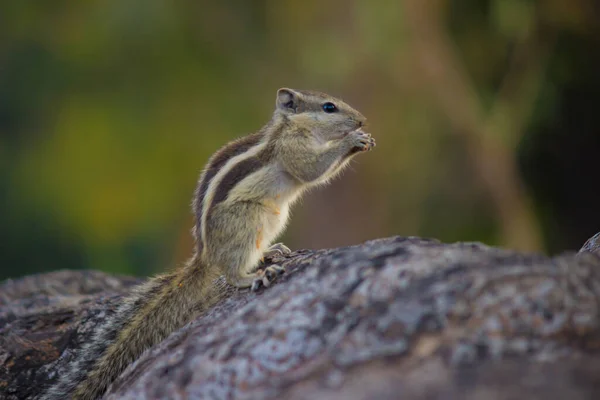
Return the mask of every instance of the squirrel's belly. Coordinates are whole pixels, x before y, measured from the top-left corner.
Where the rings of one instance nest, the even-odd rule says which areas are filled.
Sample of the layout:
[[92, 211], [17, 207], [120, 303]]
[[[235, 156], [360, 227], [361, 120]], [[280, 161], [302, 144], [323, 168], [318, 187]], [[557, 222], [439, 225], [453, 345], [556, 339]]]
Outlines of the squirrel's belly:
[[261, 246], [261, 251], [266, 251], [268, 248], [284, 229], [287, 223], [289, 215], [289, 206], [285, 205], [273, 209], [272, 212], [267, 213], [263, 221]]

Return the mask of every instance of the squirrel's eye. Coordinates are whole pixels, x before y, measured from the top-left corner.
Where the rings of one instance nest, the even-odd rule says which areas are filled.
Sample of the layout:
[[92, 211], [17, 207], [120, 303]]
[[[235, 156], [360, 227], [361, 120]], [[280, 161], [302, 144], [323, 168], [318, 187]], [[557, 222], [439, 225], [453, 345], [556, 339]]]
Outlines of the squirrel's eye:
[[332, 103], [331, 102], [327, 102], [322, 105], [323, 110], [327, 113], [332, 113], [338, 111], [337, 107]]

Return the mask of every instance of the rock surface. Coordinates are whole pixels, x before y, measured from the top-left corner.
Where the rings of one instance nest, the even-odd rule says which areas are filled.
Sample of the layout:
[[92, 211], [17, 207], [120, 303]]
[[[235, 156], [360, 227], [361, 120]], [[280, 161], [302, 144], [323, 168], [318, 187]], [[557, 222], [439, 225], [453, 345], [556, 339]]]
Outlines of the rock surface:
[[[475, 243], [443, 244], [434, 240], [394, 237], [345, 248], [296, 252], [287, 258], [274, 260], [288, 269], [278, 284], [258, 293], [234, 291], [231, 296], [142, 355], [118, 378], [105, 397], [109, 399], [205, 398], [216, 399], [453, 399], [531, 399], [600, 398], [600, 261], [597, 238], [580, 252], [551, 257], [502, 250]], [[139, 280], [88, 271], [62, 271], [1, 282], [0, 286], [0, 398], [15, 399], [33, 398], [67, 368], [76, 350], [89, 339], [94, 327], [113, 311], [120, 298]]]

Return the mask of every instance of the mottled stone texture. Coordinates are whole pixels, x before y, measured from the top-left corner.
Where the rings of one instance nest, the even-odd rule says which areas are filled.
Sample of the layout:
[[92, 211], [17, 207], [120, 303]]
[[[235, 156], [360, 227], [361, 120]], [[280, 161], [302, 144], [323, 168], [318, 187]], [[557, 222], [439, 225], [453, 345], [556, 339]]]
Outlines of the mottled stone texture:
[[[239, 291], [150, 350], [126, 370], [107, 393], [109, 399], [203, 398], [212, 399], [535, 399], [600, 398], [600, 257], [593, 253], [599, 247], [594, 242], [583, 252], [550, 257], [501, 250], [474, 243], [443, 244], [432, 240], [396, 237], [371, 241], [357, 246], [328, 250], [296, 252], [285, 259], [274, 260], [288, 268], [279, 283], [258, 293]], [[65, 271], [4, 282], [0, 287], [0, 398], [32, 398], [67, 367], [76, 349], [89, 338], [94, 327], [109, 313], [136, 280], [90, 272]]]

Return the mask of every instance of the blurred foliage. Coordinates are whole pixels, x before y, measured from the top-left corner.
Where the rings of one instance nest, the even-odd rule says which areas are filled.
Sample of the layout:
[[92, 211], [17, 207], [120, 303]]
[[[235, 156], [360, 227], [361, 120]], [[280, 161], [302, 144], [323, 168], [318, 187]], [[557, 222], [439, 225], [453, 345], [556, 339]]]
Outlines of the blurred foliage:
[[260, 128], [271, 117], [276, 89], [283, 86], [321, 90], [343, 98], [366, 114], [379, 145], [375, 152], [359, 157], [354, 167], [330, 187], [310, 193], [296, 209], [284, 241], [293, 248], [338, 246], [393, 234], [431, 236], [446, 241], [468, 240], [548, 252], [577, 248], [600, 227], [595, 175], [599, 140], [600, 51], [599, 6], [594, 0], [512, 0], [306, 1], [89, 1], [58, 0], [53, 2], [5, 1], [0, 12], [0, 202], [0, 278], [62, 268], [94, 268], [115, 272], [145, 275], [177, 265], [190, 256], [192, 219], [189, 204], [198, 174], [210, 154], [227, 141]]

